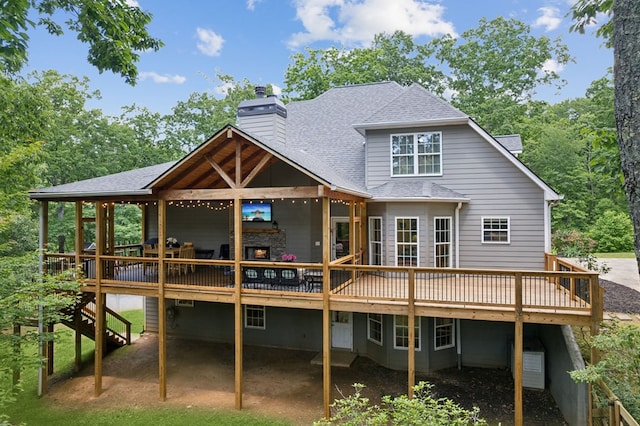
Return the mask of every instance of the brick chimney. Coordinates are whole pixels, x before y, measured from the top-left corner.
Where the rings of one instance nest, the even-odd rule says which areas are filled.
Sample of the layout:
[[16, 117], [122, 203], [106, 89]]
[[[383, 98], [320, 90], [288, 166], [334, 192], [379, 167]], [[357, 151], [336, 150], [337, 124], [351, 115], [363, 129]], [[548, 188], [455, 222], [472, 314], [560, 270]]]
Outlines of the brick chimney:
[[241, 102], [238, 107], [237, 122], [239, 128], [256, 137], [260, 140], [266, 142], [274, 141], [284, 144], [286, 139], [286, 126], [287, 110], [284, 104], [274, 95], [266, 96], [266, 88], [258, 85], [255, 89], [256, 98], [251, 100], [246, 100]]

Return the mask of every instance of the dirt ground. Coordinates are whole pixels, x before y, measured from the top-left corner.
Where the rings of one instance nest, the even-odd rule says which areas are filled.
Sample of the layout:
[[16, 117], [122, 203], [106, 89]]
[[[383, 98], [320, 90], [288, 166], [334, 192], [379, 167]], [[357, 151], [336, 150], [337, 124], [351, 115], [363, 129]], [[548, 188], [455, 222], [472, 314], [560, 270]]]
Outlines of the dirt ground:
[[[89, 408], [147, 407], [172, 405], [182, 407], [234, 410], [234, 352], [232, 344], [225, 344], [169, 338], [167, 344], [167, 401], [159, 401], [157, 343], [157, 335], [145, 333], [131, 345], [113, 352], [105, 358], [103, 369], [103, 393], [98, 397], [93, 397], [94, 382], [92, 363], [72, 377], [53, 377], [46, 399], [56, 405], [83, 406]], [[308, 425], [323, 416], [322, 367], [310, 363], [316, 352], [284, 350], [245, 346], [243, 355], [244, 369], [243, 409], [253, 413], [287, 419], [296, 425]], [[436, 396], [450, 398], [469, 409], [476, 404], [481, 410], [481, 415], [492, 424], [510, 425], [513, 421], [513, 380], [508, 370], [465, 368], [444, 370], [425, 376], [417, 376], [416, 381], [425, 380], [434, 385], [433, 391]], [[382, 395], [398, 395], [407, 393], [407, 377], [405, 372], [393, 371], [380, 366], [365, 357], [358, 357], [350, 368], [336, 367], [332, 368], [332, 398], [341, 397], [337, 389], [348, 395], [352, 392], [352, 384], [358, 382], [368, 386], [362, 393], [376, 403]], [[526, 425], [565, 425], [564, 420], [549, 391], [524, 389], [524, 413]], [[601, 281], [605, 291], [605, 310], [611, 312], [640, 313], [640, 292], [606, 281]]]

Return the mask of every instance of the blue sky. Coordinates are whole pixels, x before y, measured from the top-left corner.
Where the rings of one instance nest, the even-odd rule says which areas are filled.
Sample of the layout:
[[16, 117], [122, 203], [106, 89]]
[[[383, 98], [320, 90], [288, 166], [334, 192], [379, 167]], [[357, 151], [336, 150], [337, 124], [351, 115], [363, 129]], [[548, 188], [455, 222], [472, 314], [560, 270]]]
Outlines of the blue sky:
[[367, 46], [374, 34], [399, 29], [413, 35], [418, 43], [422, 43], [446, 33], [459, 34], [478, 25], [479, 20], [484, 17], [490, 20], [498, 16], [518, 19], [531, 26], [534, 36], [545, 35], [552, 39], [560, 37], [576, 61], [558, 71], [568, 83], [560, 93], [550, 89], [541, 90], [538, 97], [553, 103], [569, 98], [582, 97], [591, 82], [605, 75], [613, 60], [613, 55], [593, 33], [595, 27], [583, 35], [569, 32], [570, 18], [566, 16], [574, 0], [289, 0], [229, 0], [187, 1], [165, 0], [127, 0], [154, 15], [149, 30], [152, 35], [163, 40], [165, 45], [159, 52], [143, 52], [138, 66], [140, 77], [136, 87], [131, 87], [120, 77], [107, 72], [100, 74], [86, 62], [87, 48], [70, 33], [60, 37], [51, 36], [40, 30], [30, 32], [29, 65], [24, 71], [55, 69], [62, 73], [89, 77], [92, 89], [101, 90], [102, 99], [88, 106], [101, 108], [108, 115], [118, 115], [122, 106], [137, 104], [161, 113], [169, 113], [176, 102], [187, 99], [191, 93], [209, 91], [222, 95], [224, 89], [215, 77], [218, 73], [231, 75], [237, 80], [245, 78], [254, 83], [269, 84], [283, 88], [284, 74], [293, 53], [303, 51], [304, 47], [321, 48], [333, 45], [347, 48]]

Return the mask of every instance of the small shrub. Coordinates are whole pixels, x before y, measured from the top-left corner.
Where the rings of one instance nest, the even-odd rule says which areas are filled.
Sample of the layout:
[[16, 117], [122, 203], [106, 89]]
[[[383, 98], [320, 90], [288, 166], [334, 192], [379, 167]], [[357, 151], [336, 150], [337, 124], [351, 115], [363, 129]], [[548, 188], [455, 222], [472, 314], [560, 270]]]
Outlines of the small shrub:
[[473, 410], [466, 410], [453, 401], [446, 398], [435, 399], [431, 393], [432, 384], [421, 382], [414, 387], [413, 399], [405, 395], [396, 397], [386, 396], [382, 398], [382, 406], [370, 405], [369, 399], [362, 396], [361, 392], [365, 386], [357, 383], [353, 385], [355, 391], [353, 395], [345, 396], [341, 393], [343, 397], [332, 404], [333, 416], [329, 419], [322, 419], [313, 424], [318, 426], [335, 425], [370, 425], [370, 426], [395, 424], [404, 425], [460, 426], [479, 425], [487, 425], [486, 420], [479, 418], [479, 409], [475, 406]]
[[634, 236], [632, 223], [628, 214], [607, 210], [597, 219], [588, 232], [589, 237], [596, 242], [595, 251], [604, 253], [633, 251], [634, 247]]
[[556, 230], [552, 236], [552, 243], [554, 252], [559, 256], [576, 258], [588, 253], [592, 253], [596, 244], [596, 242], [580, 231], [572, 230]]

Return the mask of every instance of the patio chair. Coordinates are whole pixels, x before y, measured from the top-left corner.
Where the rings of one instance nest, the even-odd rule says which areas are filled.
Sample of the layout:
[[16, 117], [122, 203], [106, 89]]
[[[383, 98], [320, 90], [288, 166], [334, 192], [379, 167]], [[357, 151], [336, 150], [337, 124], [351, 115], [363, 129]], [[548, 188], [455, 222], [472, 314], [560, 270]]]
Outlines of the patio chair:
[[[188, 270], [191, 265], [184, 263], [169, 263], [168, 265], [167, 272], [172, 275], [176, 273], [180, 276], [182, 273], [186, 274]], [[188, 259], [192, 247], [182, 245], [178, 251], [178, 259]]]
[[297, 268], [284, 268], [279, 270], [279, 275], [278, 284], [283, 286], [292, 287], [298, 287], [303, 283], [299, 276]]
[[[143, 254], [142, 252], [143, 257], [151, 257], [148, 253], [149, 250], [153, 250], [154, 249], [154, 245], [149, 243], [144, 243], [143, 246]], [[146, 274], [147, 267], [155, 267], [157, 264], [149, 262], [143, 262], [143, 274]]]

